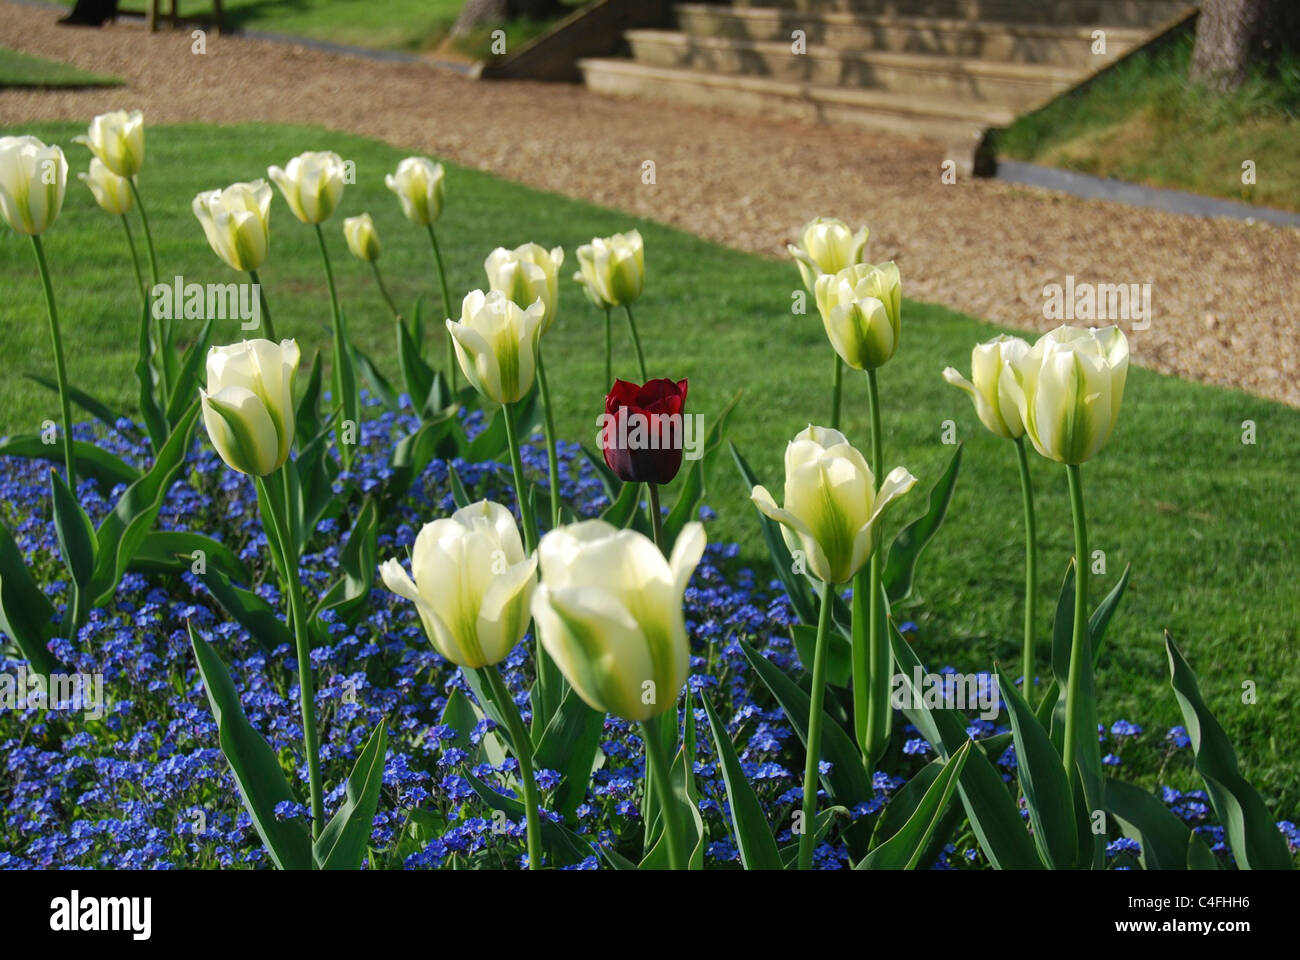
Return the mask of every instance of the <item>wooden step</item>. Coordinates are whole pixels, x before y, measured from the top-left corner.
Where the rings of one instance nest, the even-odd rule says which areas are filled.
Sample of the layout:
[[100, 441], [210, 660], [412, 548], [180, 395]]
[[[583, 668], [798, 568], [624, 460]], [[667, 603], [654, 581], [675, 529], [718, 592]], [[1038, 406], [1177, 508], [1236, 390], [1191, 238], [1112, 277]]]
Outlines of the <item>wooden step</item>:
[[748, 41], [722, 37], [699, 37], [675, 31], [633, 30], [625, 33], [636, 61], [648, 66], [733, 75], [753, 76], [820, 87], [865, 88], [939, 98], [949, 98], [1003, 105], [1022, 110], [1037, 106], [1077, 82], [1080, 71], [1076, 68], [884, 51], [853, 52], [809, 44], [805, 53], [793, 53], [789, 43]]
[[997, 23], [967, 20], [832, 12], [814, 13], [771, 7], [730, 7], [714, 4], [688, 3], [674, 6], [678, 24], [683, 33], [699, 37], [722, 37], [743, 41], [792, 43], [796, 31], [801, 31], [807, 44], [853, 51], [873, 50], [938, 55], [992, 61], [1047, 64], [1091, 70], [1121, 55], [1145, 37], [1145, 31], [1124, 27], [1106, 28], [1105, 54], [1094, 54], [1094, 27]]
[[947, 143], [969, 142], [986, 128], [1009, 125], [1015, 113], [1004, 107], [946, 97], [934, 97], [877, 90], [818, 85], [750, 75], [715, 74], [696, 70], [656, 66], [629, 60], [600, 58], [579, 61], [587, 86], [594, 90], [616, 95], [673, 101], [743, 113], [843, 124]]
[[777, 8], [815, 14], [841, 13], [958, 19], [1008, 23], [1155, 28], [1197, 4], [1188, 0], [733, 0], [733, 7], [757, 9]]

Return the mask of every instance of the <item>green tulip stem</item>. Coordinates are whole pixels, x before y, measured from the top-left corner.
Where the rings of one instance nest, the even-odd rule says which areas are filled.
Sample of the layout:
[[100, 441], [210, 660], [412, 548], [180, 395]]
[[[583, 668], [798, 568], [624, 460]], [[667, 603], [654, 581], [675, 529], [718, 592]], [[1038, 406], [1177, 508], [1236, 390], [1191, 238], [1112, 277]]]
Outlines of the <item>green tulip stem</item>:
[[670, 868], [674, 870], [687, 869], [687, 864], [683, 844], [683, 836], [679, 812], [671, 781], [671, 772], [657, 717], [640, 722], [640, 727], [645, 749], [647, 769], [659, 799], [660, 813], [664, 826], [664, 837], [667, 843]]
[[72, 421], [62, 340], [51, 278], [41, 239], [37, 233], [31, 236], [44, 293], [54, 354], [56, 376], [63, 426], [63, 447], [67, 486], [75, 495], [76, 483], [73, 454]]
[[279, 342], [274, 330], [268, 303], [265, 293], [264, 287], [256, 270], [248, 270], [250, 281], [257, 286], [259, 295], [260, 316], [262, 327], [262, 331], [266, 339], [274, 343]]
[[264, 518], [275, 526], [281, 549], [277, 553], [282, 562], [284, 578], [294, 629], [300, 692], [300, 709], [304, 732], [304, 745], [308, 766], [313, 838], [319, 838], [325, 822], [318, 738], [314, 702], [314, 684], [310, 657], [311, 645], [307, 615], [288, 511], [288, 482], [282, 468], [270, 477], [255, 479], [270, 517]]
[[[127, 180], [142, 222], [149, 259], [152, 285], [156, 287], [160, 281], [155, 248], [150, 225], [144, 204], [134, 177], [128, 177]], [[163, 391], [164, 407], [170, 394], [169, 374], [163, 348], [168, 341], [163, 325], [165, 321], [158, 319], [157, 348], [159, 360], [159, 368]]]
[[160, 283], [155, 249], [149, 222], [143, 201], [134, 178], [130, 176], [127, 180], [142, 221], [150, 263], [152, 281], [155, 286]]
[[136, 279], [137, 291], [145, 308], [148, 306], [148, 293], [146, 288], [137, 250], [128, 219], [124, 213], [120, 217], [125, 233]]
[[648, 379], [647, 370], [643, 351], [636, 324], [630, 304], [624, 303], [624, 307], [638, 360], [640, 373], [643, 385]]
[[528, 865], [530, 870], [542, 869], [543, 856], [541, 842], [538, 792], [533, 768], [532, 743], [523, 723], [518, 707], [497, 668], [489, 666], [477, 670], [489, 687], [506, 724], [519, 768], [519, 778], [522, 790], [522, 803], [525, 809], [527, 834]]
[[375, 280], [382, 297], [396, 320], [400, 323], [402, 319], [400, 312], [388, 291], [383, 281], [378, 265], [377, 260], [372, 260], [370, 263]]
[[837, 351], [834, 356], [833, 388], [832, 393], [832, 406], [830, 423], [831, 429], [839, 429], [841, 416], [843, 373], [843, 362]]
[[650, 480], [647, 484], [649, 495], [649, 505], [654, 541], [660, 552], [667, 556], [663, 535], [661, 511], [658, 484]]
[[1023, 436], [1015, 439], [1024, 508], [1025, 526], [1025, 579], [1024, 630], [1022, 660], [1023, 692], [1026, 701], [1030, 702], [1034, 678], [1034, 638], [1036, 618], [1036, 587], [1037, 571], [1036, 548], [1036, 525], [1032, 486]]
[[[450, 319], [450, 299], [444, 265], [434, 227], [430, 223], [427, 228], [433, 251], [439, 278], [444, 317]], [[448, 330], [446, 346], [446, 360], [448, 372], [448, 380], [453, 394], [456, 388], [456, 374], [457, 366], [452, 337]], [[421, 350], [424, 345], [419, 344]]]
[[[1079, 769], [1076, 748], [1080, 734], [1079, 726], [1083, 710], [1081, 695], [1085, 671], [1091, 669], [1091, 657], [1089, 649], [1087, 595], [1087, 535], [1080, 467], [1076, 464], [1067, 464], [1067, 472], [1072, 510], [1075, 542], [1075, 591], [1072, 641], [1067, 686], [1066, 714], [1062, 755], [1070, 787], [1077, 791], [1079, 784]], [[1096, 736], [1094, 730], [1085, 735]]]
[[[891, 673], [891, 653], [889, 643], [882, 630], [883, 615], [881, 593], [882, 563], [881, 552], [882, 526], [877, 520], [869, 566], [868, 629], [868, 647], [870, 686], [870, 697], [866, 731], [866, 757], [868, 770], [873, 769], [885, 752], [891, 736], [892, 710], [890, 699]], [[872, 466], [876, 491], [880, 489], [885, 474], [883, 452], [883, 433], [876, 370], [867, 370], [869, 410], [872, 424]]]
[[[331, 264], [323, 232], [320, 224], [314, 224], [325, 273], [331, 301], [334, 359], [331, 378], [335, 404], [339, 412], [340, 422], [338, 427], [341, 440], [345, 420], [350, 419], [344, 392], [344, 379], [343, 370], [347, 346], [343, 332], [341, 312]], [[344, 469], [350, 468], [352, 457], [351, 444], [340, 443], [339, 447]]]
[[815, 841], [821, 735], [823, 723], [823, 708], [826, 674], [826, 650], [834, 597], [832, 586], [824, 583], [815, 647], [806, 749], [806, 759], [803, 783], [803, 815], [799, 837], [798, 866], [799, 870], [811, 870]]
[[549, 389], [540, 343], [537, 354], [537, 375], [544, 414], [544, 429], [548, 463], [548, 480], [550, 487], [551, 515], [551, 529], [557, 529], [561, 523], [561, 498], [557, 444], [551, 395]]
[[606, 307], [604, 311], [605, 317], [605, 375], [604, 384], [607, 391], [611, 389], [613, 384], [612, 363], [612, 325], [610, 308]]
[[526, 551], [531, 554], [537, 547], [537, 529], [532, 515], [531, 500], [526, 484], [520, 451], [514, 404], [503, 404], [503, 415], [506, 428], [510, 456]]

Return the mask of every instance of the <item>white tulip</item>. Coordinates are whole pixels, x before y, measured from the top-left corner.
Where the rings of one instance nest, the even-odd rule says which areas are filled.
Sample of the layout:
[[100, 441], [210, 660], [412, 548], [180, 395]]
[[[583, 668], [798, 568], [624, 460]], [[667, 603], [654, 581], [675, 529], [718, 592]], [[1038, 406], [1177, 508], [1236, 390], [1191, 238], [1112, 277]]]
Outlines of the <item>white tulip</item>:
[[407, 157], [399, 163], [394, 174], [385, 175], [385, 185], [399, 197], [405, 217], [418, 225], [428, 226], [440, 219], [445, 195], [445, 172], [443, 166], [425, 157]]
[[545, 311], [542, 329], [544, 335], [554, 322], [558, 305], [558, 272], [564, 261], [564, 251], [559, 247], [548, 250], [535, 243], [528, 243], [512, 250], [498, 247], [487, 258], [484, 265], [491, 290], [501, 293], [523, 309], [540, 299], [543, 303]]
[[1004, 368], [998, 384], [1018, 408], [1026, 433], [1040, 455], [1059, 462], [1076, 465], [1091, 459], [1105, 446], [1116, 424], [1123, 396], [1129, 360], [1128, 339], [1116, 325], [1096, 331], [1063, 325], [1040, 338], [1020, 359]]
[[814, 293], [827, 335], [833, 347], [847, 365], [858, 370], [874, 370], [891, 359], [898, 347], [901, 331], [901, 283], [897, 266], [891, 262], [882, 265], [858, 264], [849, 266], [834, 274], [823, 274], [815, 280]]
[[528, 627], [530, 602], [536, 582], [537, 557], [525, 555], [515, 519], [505, 506], [485, 500], [459, 509], [450, 517], [425, 524], [416, 538], [411, 561], [413, 580], [396, 559], [387, 560], [380, 568], [382, 579], [391, 591], [414, 602], [432, 646], [445, 658], [464, 668], [488, 667], [504, 659], [522, 639]]
[[973, 348], [971, 364], [971, 380], [966, 379], [954, 368], [948, 367], [943, 370], [944, 379], [949, 383], [967, 392], [973, 400], [979, 419], [993, 433], [1007, 439], [1016, 439], [1024, 435], [1025, 430], [1015, 401], [1001, 384], [1003, 370], [1029, 352], [1029, 344], [1021, 338], [1004, 335], [1000, 335]]
[[801, 230], [798, 244], [787, 244], [787, 250], [794, 258], [806, 288], [812, 293], [818, 277], [824, 274], [836, 274], [845, 268], [861, 262], [868, 236], [868, 229], [864, 226], [855, 234], [843, 220], [818, 217], [806, 224]]
[[207, 359], [207, 388], [200, 391], [204, 421], [213, 445], [222, 458], [234, 470], [256, 476], [267, 476], [281, 467], [288, 458], [294, 435], [293, 379], [299, 365], [300, 353], [295, 340], [284, 340], [278, 345], [262, 338], [210, 349]]
[[580, 270], [573, 277], [588, 290], [587, 297], [599, 306], [608, 307], [630, 304], [638, 299], [642, 292], [645, 278], [644, 243], [639, 231], [633, 230], [605, 238], [594, 238], [591, 243], [578, 247], [577, 254]]
[[142, 168], [145, 152], [143, 117], [141, 110], [125, 111], [120, 110], [96, 116], [91, 122], [87, 135], [74, 138], [74, 142], [86, 145], [105, 166], [117, 176], [131, 178], [136, 176]]
[[532, 612], [542, 644], [577, 693], [593, 708], [635, 722], [644, 721], [673, 708], [689, 673], [690, 650], [683, 611], [684, 590], [703, 553], [706, 537], [699, 522], [685, 525], [667, 561], [651, 540], [636, 531], [620, 529], [598, 519], [552, 530], [542, 538], [539, 550], [542, 583], [533, 595]]
[[277, 185], [290, 209], [301, 222], [309, 224], [320, 224], [329, 218], [337, 207], [343, 191], [346, 169], [339, 155], [331, 151], [305, 152], [290, 160], [285, 168], [274, 166], [268, 168], [268, 176]]
[[373, 262], [379, 258], [381, 246], [372, 218], [368, 212], [361, 215], [345, 219], [343, 227], [346, 241], [349, 249], [355, 257], [366, 262]]
[[133, 197], [129, 180], [113, 173], [96, 157], [91, 158], [88, 172], [79, 173], [78, 178], [88, 186], [99, 206], [108, 213], [122, 215], [132, 209]]
[[499, 403], [514, 403], [523, 398], [532, 387], [535, 379], [538, 344], [546, 307], [540, 298], [524, 310], [497, 290], [487, 294], [475, 289], [463, 299], [461, 321], [446, 319], [447, 328], [452, 337], [459, 364], [466, 377], [481, 394]]
[[266, 180], [235, 183], [222, 190], [212, 190], [197, 194], [192, 203], [192, 210], [199, 221], [212, 250], [233, 269], [243, 272], [257, 270], [265, 260], [269, 246], [269, 220], [272, 191]]
[[803, 558], [808, 571], [825, 583], [846, 583], [868, 560], [874, 548], [876, 526], [885, 508], [912, 488], [917, 479], [902, 466], [892, 469], [877, 492], [874, 474], [859, 451], [837, 430], [810, 425], [789, 443], [785, 456], [784, 508], [778, 506], [762, 485], [754, 486], [750, 498], [763, 514], [782, 525], [782, 534], [792, 553]]
[[61, 149], [55, 145], [48, 146], [34, 136], [0, 136], [0, 214], [19, 235], [38, 236], [51, 226], [61, 211], [66, 188], [67, 162]]

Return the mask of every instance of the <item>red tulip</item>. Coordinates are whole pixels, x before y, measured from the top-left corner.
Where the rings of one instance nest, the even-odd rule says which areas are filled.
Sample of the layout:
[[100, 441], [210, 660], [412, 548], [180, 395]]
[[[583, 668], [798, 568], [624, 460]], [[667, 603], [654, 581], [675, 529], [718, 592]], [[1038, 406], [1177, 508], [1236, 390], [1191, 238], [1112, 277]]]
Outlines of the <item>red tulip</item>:
[[667, 484], [676, 476], [681, 466], [685, 429], [684, 412], [688, 380], [655, 379], [642, 386], [623, 380], [616, 380], [606, 399], [600, 439], [606, 464], [624, 481]]

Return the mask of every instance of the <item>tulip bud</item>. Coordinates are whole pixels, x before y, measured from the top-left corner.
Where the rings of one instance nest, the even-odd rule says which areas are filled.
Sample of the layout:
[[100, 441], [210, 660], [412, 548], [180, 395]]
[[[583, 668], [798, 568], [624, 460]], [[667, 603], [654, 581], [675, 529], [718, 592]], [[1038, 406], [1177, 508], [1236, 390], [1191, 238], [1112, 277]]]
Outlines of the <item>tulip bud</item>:
[[373, 262], [378, 259], [382, 248], [372, 219], [368, 212], [361, 215], [345, 219], [343, 224], [345, 237], [349, 250], [359, 259], [366, 262]]
[[1030, 349], [1027, 342], [1017, 337], [1000, 335], [973, 348], [971, 364], [973, 383], [967, 380], [954, 368], [946, 367], [942, 376], [949, 383], [965, 391], [972, 397], [979, 419], [991, 431], [1002, 438], [1017, 439], [1025, 433], [1024, 428], [1016, 403], [1000, 385], [1002, 372], [1005, 367], [1021, 358]]
[[536, 372], [536, 357], [545, 308], [540, 298], [524, 310], [500, 293], [474, 290], [463, 299], [461, 322], [447, 319], [446, 324], [453, 340], [460, 367], [469, 381], [481, 394], [499, 403], [516, 403], [532, 389]]
[[0, 214], [18, 234], [33, 236], [41, 234], [51, 225], [60, 213], [66, 188], [67, 163], [62, 150], [56, 145], [48, 146], [33, 136], [0, 136]]
[[294, 215], [303, 223], [320, 224], [329, 218], [337, 207], [344, 187], [345, 167], [341, 157], [332, 151], [305, 152], [291, 159], [285, 168], [274, 166], [268, 168], [268, 176], [276, 184]]
[[564, 252], [559, 246], [549, 251], [535, 243], [529, 243], [512, 250], [497, 248], [487, 258], [484, 265], [491, 290], [500, 292], [521, 308], [526, 308], [539, 299], [543, 302], [545, 310], [542, 333], [547, 333], [554, 321], [558, 304], [558, 271], [564, 261]]
[[650, 539], [635, 531], [619, 529], [601, 520], [591, 520], [550, 531], [540, 540], [539, 553], [542, 583], [534, 593], [531, 606], [541, 643], [574, 689], [594, 710], [610, 713], [632, 722], [644, 721], [673, 708], [689, 672], [690, 649], [683, 612], [683, 592], [705, 549], [703, 525], [693, 522], [683, 527], [668, 561]]
[[899, 272], [895, 264], [891, 262], [881, 265], [859, 264], [850, 266], [834, 274], [822, 274], [815, 282], [814, 291], [820, 313], [830, 342], [843, 361], [856, 370], [871, 370], [880, 367], [893, 356], [898, 346], [901, 330], [900, 310], [901, 290]]
[[1126, 336], [1115, 325], [1097, 331], [1064, 325], [1042, 336], [1021, 358], [1004, 368], [998, 385], [1016, 405], [1027, 435], [1040, 455], [1059, 462], [1076, 465], [1091, 459], [1104, 447], [1117, 421], [1127, 375], [1129, 352]]
[[284, 340], [278, 345], [263, 338], [222, 347], [212, 346], [207, 358], [207, 390], [200, 390], [205, 427], [218, 454], [234, 470], [256, 476], [267, 476], [281, 467], [288, 459], [295, 428], [295, 413], [293, 403], [293, 380], [301, 357], [295, 340]]
[[441, 214], [445, 193], [444, 180], [445, 172], [442, 165], [424, 157], [408, 157], [399, 163], [394, 174], [385, 175], [385, 185], [399, 197], [405, 217], [418, 225], [428, 226], [437, 221]]
[[395, 559], [388, 560], [379, 568], [384, 583], [393, 592], [414, 602], [430, 642], [442, 656], [461, 667], [475, 668], [493, 665], [504, 659], [522, 639], [529, 624], [529, 606], [536, 582], [537, 557], [525, 555], [515, 519], [505, 506], [485, 500], [459, 509], [452, 516], [424, 525], [416, 539], [411, 558], [413, 580]]
[[112, 173], [96, 156], [90, 160], [89, 171], [78, 174], [78, 178], [88, 186], [100, 207], [110, 214], [123, 215], [131, 209], [133, 201], [129, 180]]
[[101, 162], [114, 174], [121, 177], [134, 178], [142, 167], [145, 151], [143, 118], [141, 110], [125, 111], [120, 110], [99, 115], [92, 120], [87, 135], [74, 138], [74, 142], [86, 145]]
[[912, 488], [917, 479], [902, 466], [892, 469], [877, 492], [874, 474], [859, 451], [837, 430], [810, 425], [789, 443], [785, 456], [785, 508], [778, 507], [764, 486], [754, 486], [750, 498], [763, 514], [782, 525], [782, 534], [791, 552], [802, 555], [810, 572], [824, 583], [843, 583], [851, 579], [870, 557], [875, 543], [875, 526], [887, 506]]
[[684, 442], [684, 411], [688, 380], [653, 379], [642, 386], [619, 379], [606, 397], [600, 441], [606, 464], [624, 481], [666, 484], [672, 481], [680, 469]]
[[869, 232], [864, 225], [856, 234], [841, 220], [818, 217], [801, 228], [799, 244], [787, 244], [787, 249], [794, 258], [806, 288], [812, 293], [818, 277], [824, 274], [835, 274], [848, 267], [861, 262]]
[[623, 234], [616, 234], [607, 238], [594, 238], [591, 243], [578, 247], [577, 254], [580, 270], [574, 277], [589, 290], [589, 299], [601, 306], [627, 305], [637, 300], [642, 293], [645, 273], [643, 239], [636, 229]]
[[257, 270], [265, 260], [269, 245], [269, 220], [272, 191], [264, 179], [251, 182], [235, 183], [224, 189], [198, 193], [192, 203], [192, 210], [199, 221], [212, 250], [233, 269], [242, 272]]

